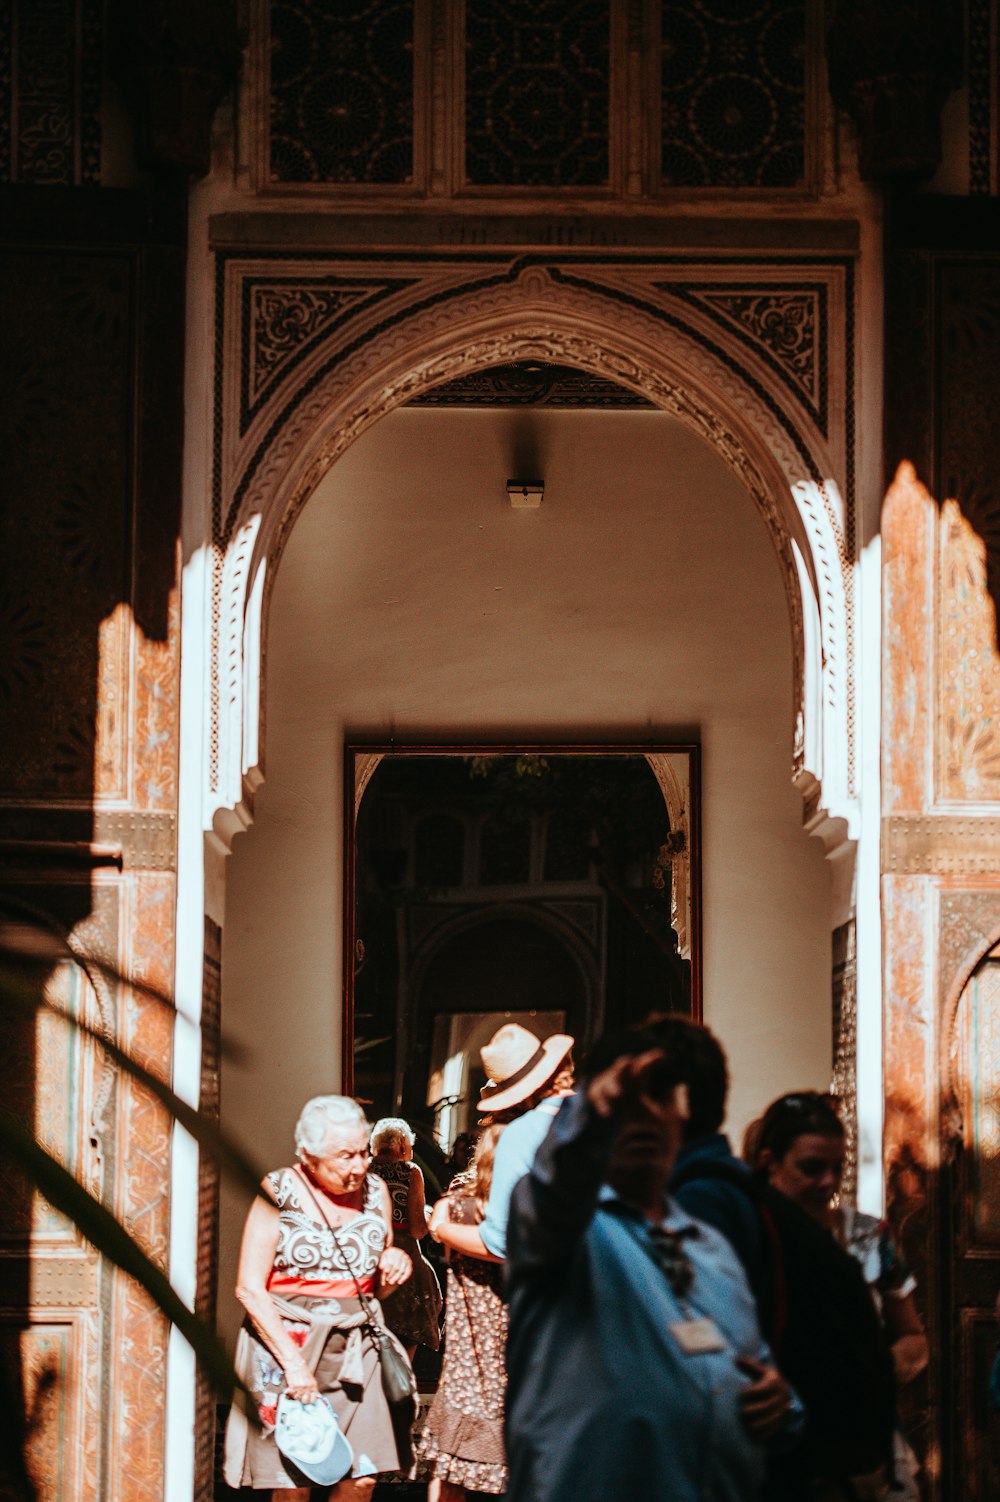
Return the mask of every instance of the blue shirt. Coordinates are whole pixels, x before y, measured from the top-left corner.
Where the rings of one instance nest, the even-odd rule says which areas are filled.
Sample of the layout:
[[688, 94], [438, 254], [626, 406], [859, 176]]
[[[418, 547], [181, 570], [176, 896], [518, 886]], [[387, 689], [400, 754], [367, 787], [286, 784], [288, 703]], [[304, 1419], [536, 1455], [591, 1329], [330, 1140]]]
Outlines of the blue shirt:
[[508, 1216], [512, 1192], [517, 1184], [531, 1169], [536, 1153], [552, 1125], [561, 1104], [560, 1098], [553, 1097], [544, 1100], [535, 1108], [507, 1125], [497, 1143], [491, 1187], [485, 1216], [478, 1229], [482, 1240], [488, 1251], [501, 1259], [505, 1257]]
[[[603, 1182], [614, 1130], [580, 1095], [564, 1104], [528, 1175], [514, 1190], [508, 1232], [508, 1279], [511, 1297], [507, 1399], [508, 1495], [518, 1502], [601, 1502], [630, 1495], [655, 1498], [657, 1502], [756, 1502], [763, 1474], [764, 1450], [747, 1435], [740, 1414], [740, 1398], [748, 1379], [735, 1366], [738, 1353], [774, 1364], [760, 1333], [746, 1277], [727, 1241], [668, 1202], [661, 1226], [686, 1233], [682, 1244], [695, 1273], [689, 1293], [679, 1299], [650, 1253], [650, 1223]], [[670, 1327], [707, 1316], [719, 1327], [723, 1349], [687, 1355]]]

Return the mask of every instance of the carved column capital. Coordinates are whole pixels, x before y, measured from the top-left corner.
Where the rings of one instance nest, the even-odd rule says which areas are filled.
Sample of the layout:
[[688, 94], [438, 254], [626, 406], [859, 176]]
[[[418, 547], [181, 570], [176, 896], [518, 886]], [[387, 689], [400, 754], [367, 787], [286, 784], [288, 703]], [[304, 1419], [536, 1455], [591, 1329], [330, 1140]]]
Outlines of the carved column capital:
[[209, 170], [212, 120], [219, 105], [238, 75], [239, 41], [235, 0], [150, 0], [140, 5], [131, 0], [110, 0], [108, 26], [111, 68], [131, 114], [136, 134], [136, 153], [142, 165], [152, 169], [171, 169], [184, 175], [202, 176]]
[[867, 180], [921, 179], [932, 175], [941, 159], [941, 110], [947, 96], [962, 80], [962, 47], [961, 7], [948, 0], [882, 0], [875, 6], [864, 0], [834, 0], [827, 42], [830, 89], [836, 103], [850, 115], [858, 131], [861, 174]]

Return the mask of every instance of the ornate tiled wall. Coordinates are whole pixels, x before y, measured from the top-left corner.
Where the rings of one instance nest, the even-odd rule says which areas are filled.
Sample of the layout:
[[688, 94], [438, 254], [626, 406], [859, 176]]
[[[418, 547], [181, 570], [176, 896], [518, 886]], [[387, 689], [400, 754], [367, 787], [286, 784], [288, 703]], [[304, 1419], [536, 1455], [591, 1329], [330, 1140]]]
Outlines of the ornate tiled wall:
[[[998, 449], [986, 353], [1000, 337], [1000, 261], [962, 248], [928, 250], [916, 234], [889, 262], [889, 461], [904, 461], [883, 507], [884, 653], [882, 866], [885, 973], [885, 1143], [890, 1213], [918, 1270], [933, 1356], [930, 1372], [905, 1394], [905, 1411], [926, 1458], [931, 1497], [984, 1502], [997, 1494], [996, 1453], [984, 1396], [994, 1328], [992, 1307], [1000, 1272], [1000, 1242], [992, 1203], [1000, 1146], [994, 1103], [1000, 1090], [996, 948], [1000, 935], [1000, 678], [996, 607], [999, 530], [995, 483]], [[959, 214], [949, 208], [948, 229], [925, 223], [924, 244], [952, 237]]]
[[[68, 202], [55, 209], [59, 247], [38, 248], [16, 210], [5, 219], [0, 300], [5, 582], [0, 610], [0, 690], [5, 730], [0, 745], [0, 894], [47, 914], [75, 948], [169, 994], [173, 984], [179, 628], [177, 572], [183, 252], [169, 245], [149, 245], [148, 219], [138, 205], [131, 221], [120, 200], [109, 215]], [[20, 1373], [30, 1432], [28, 1456], [41, 1502], [86, 1502], [161, 1494], [167, 1329], [134, 1284], [110, 1272], [67, 1223], [5, 1173], [0, 1214], [0, 1316], [7, 1358]], [[97, 1046], [49, 1018], [10, 1027], [1, 1070], [5, 1097], [159, 1262], [167, 1259], [169, 1119], [152, 1095], [111, 1071]], [[49, 983], [57, 995], [162, 1076], [169, 1079], [173, 1026], [171, 1010], [127, 986], [68, 969]]]

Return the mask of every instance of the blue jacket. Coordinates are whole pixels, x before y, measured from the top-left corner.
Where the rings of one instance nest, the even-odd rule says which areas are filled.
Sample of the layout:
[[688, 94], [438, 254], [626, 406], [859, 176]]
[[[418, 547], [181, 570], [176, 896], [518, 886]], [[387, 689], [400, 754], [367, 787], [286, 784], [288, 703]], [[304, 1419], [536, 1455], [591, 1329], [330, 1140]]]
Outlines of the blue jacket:
[[[752, 1296], [737, 1258], [723, 1238], [667, 1201], [661, 1227], [680, 1233], [695, 1275], [689, 1292], [680, 1299], [652, 1255], [650, 1223], [603, 1182], [612, 1141], [612, 1126], [594, 1114], [582, 1094], [564, 1104], [531, 1169], [513, 1191], [507, 1249], [511, 1310], [508, 1355], [507, 1443], [511, 1502], [603, 1502], [630, 1495], [654, 1498], [659, 1502], [755, 1502], [763, 1475], [763, 1452], [742, 1426], [740, 1399], [746, 1380], [735, 1364], [740, 1353], [773, 1364], [758, 1327]], [[720, 1350], [686, 1354], [673, 1327], [707, 1317], [721, 1333]]]

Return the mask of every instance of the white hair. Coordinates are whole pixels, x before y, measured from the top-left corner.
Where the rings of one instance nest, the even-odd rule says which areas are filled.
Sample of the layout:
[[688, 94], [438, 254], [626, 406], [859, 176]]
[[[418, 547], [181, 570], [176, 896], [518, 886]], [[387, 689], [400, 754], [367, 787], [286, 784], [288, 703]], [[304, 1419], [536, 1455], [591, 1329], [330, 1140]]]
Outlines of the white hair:
[[334, 1129], [344, 1126], [369, 1126], [363, 1110], [357, 1102], [351, 1098], [335, 1095], [322, 1095], [310, 1099], [301, 1111], [294, 1133], [296, 1156], [301, 1160], [304, 1156], [322, 1158]]
[[373, 1152], [378, 1153], [385, 1145], [400, 1151], [404, 1142], [412, 1148], [416, 1139], [415, 1134], [408, 1123], [402, 1118], [389, 1117], [380, 1119], [372, 1129], [371, 1144]]

